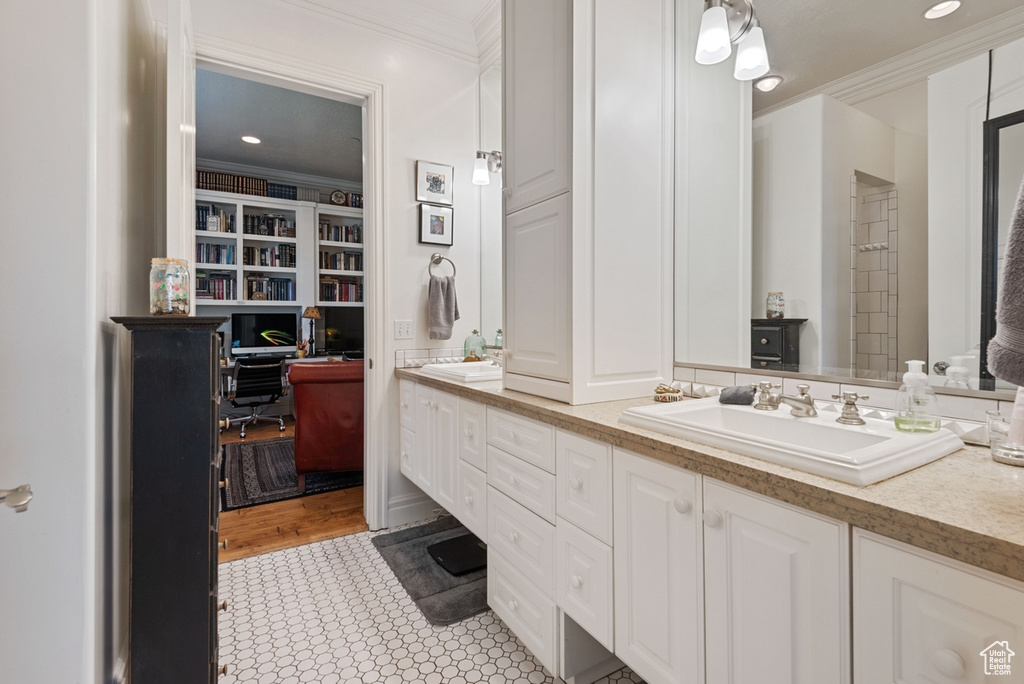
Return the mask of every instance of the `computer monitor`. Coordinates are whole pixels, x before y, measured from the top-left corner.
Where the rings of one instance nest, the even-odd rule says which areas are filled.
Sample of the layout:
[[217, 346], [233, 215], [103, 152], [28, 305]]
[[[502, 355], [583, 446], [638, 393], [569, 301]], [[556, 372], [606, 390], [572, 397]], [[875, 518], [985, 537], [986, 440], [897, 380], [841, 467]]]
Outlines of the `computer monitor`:
[[294, 354], [297, 349], [298, 318], [296, 313], [276, 313], [255, 312], [251, 313], [233, 313], [231, 317], [231, 355]]
[[338, 355], [345, 354], [352, 358], [362, 358], [364, 347], [364, 312], [362, 307], [321, 307], [323, 318], [324, 351], [330, 355]]

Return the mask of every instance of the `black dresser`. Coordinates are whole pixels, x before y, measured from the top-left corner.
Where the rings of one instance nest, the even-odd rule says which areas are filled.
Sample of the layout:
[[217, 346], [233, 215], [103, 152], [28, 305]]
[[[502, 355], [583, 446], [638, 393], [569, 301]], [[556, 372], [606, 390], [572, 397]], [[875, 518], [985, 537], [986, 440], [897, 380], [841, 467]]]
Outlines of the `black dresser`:
[[216, 331], [226, 317], [115, 317], [111, 320], [131, 330], [131, 398], [130, 664], [131, 681], [147, 684], [215, 683], [218, 675], [217, 596], [219, 450], [218, 443], [220, 341]]
[[771, 319], [751, 319], [751, 368], [793, 371], [799, 371], [800, 355], [800, 326], [809, 319], [801, 318], [775, 318]]

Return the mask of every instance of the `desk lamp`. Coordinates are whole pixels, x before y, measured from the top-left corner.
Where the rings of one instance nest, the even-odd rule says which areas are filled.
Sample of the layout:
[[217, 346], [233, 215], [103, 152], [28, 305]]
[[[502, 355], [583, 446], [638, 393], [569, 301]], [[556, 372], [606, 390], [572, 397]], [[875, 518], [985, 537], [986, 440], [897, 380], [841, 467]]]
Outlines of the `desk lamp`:
[[315, 356], [314, 321], [320, 319], [321, 315], [317, 307], [312, 306], [305, 308], [302, 314], [302, 319], [309, 319], [309, 337], [308, 341], [309, 351], [309, 356]]

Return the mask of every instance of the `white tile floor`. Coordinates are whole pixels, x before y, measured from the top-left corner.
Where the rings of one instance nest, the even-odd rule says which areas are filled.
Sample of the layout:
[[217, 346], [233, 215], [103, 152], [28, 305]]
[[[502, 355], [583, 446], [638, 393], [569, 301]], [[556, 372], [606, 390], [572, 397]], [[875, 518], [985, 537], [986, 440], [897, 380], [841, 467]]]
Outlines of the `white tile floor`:
[[[377, 533], [366, 532], [219, 565], [220, 597], [230, 603], [219, 619], [220, 665], [228, 665], [228, 674], [220, 676], [220, 684], [273, 684], [357, 682], [455, 684], [478, 682], [509, 684], [539, 684], [554, 681], [491, 610], [444, 628], [429, 625], [369, 540]], [[626, 668], [601, 681], [608, 684], [624, 684], [643, 681]]]

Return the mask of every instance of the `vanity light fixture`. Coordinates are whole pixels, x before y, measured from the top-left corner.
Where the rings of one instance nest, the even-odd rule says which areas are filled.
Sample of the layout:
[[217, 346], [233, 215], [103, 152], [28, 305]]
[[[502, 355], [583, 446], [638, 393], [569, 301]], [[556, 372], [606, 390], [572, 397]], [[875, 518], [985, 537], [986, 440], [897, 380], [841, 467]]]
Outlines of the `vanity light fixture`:
[[771, 75], [769, 76], [765, 76], [759, 79], [755, 80], [753, 84], [755, 88], [762, 92], [769, 92], [774, 89], [784, 81], [783, 77], [776, 75]]
[[756, 17], [753, 6], [748, 0], [705, 0], [698, 38], [695, 59], [699, 64], [710, 65], [722, 62], [731, 55], [733, 42], [738, 45], [734, 76], [738, 80], [753, 80], [766, 74], [770, 68], [763, 32]]
[[261, 140], [254, 136], [246, 135], [242, 137], [242, 141], [251, 144], [260, 144]]
[[924, 14], [925, 19], [937, 19], [948, 15], [956, 11], [961, 5], [960, 0], [947, 0], [938, 3], [929, 8]]
[[478, 185], [488, 185], [490, 181], [489, 174], [501, 172], [502, 167], [502, 157], [500, 151], [494, 151], [489, 152], [477, 151], [472, 178], [472, 183]]

